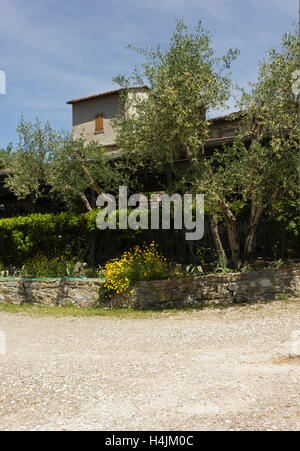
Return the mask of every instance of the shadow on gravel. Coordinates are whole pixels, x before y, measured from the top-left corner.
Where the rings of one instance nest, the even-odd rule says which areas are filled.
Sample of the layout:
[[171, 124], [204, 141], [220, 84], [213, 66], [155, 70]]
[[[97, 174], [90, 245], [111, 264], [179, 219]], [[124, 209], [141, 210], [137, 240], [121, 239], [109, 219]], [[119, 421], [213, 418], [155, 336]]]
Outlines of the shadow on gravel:
[[274, 365], [280, 365], [289, 364], [296, 365], [300, 365], [300, 356], [288, 356], [286, 357], [282, 357], [274, 361], [273, 362]]

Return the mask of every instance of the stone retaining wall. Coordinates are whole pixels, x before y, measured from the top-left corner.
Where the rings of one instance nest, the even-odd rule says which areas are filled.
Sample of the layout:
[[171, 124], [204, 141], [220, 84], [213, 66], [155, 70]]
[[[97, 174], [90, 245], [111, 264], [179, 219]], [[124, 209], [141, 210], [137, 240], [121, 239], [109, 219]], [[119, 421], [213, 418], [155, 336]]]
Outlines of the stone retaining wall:
[[132, 294], [128, 294], [124, 296], [116, 295], [111, 301], [109, 306], [113, 308], [119, 307], [156, 308], [168, 308], [216, 303], [217, 304], [248, 303], [279, 299], [284, 295], [293, 296], [300, 296], [300, 266], [291, 269], [279, 270], [266, 270], [257, 272], [241, 273], [219, 274], [203, 276], [192, 278], [178, 279], [150, 282], [139, 282], [134, 289]]
[[101, 281], [93, 279], [89, 280], [85, 279], [20, 279], [14, 278], [10, 279], [0, 278], [0, 302], [12, 304], [31, 304], [54, 305], [68, 305], [73, 304], [82, 307], [92, 306], [98, 300]]
[[[291, 296], [300, 296], [300, 265], [289, 269], [270, 270], [248, 273], [217, 274], [190, 278], [137, 283], [132, 292], [123, 296], [119, 295], [114, 296], [109, 303], [105, 305], [111, 308], [130, 307], [147, 309], [156, 308], [167, 308], [215, 303], [231, 304], [243, 302], [247, 303], [279, 299], [284, 295]], [[94, 279], [18, 279], [0, 278], [0, 302], [14, 304], [68, 305], [72, 304], [82, 307], [93, 306], [98, 300], [101, 281]]]

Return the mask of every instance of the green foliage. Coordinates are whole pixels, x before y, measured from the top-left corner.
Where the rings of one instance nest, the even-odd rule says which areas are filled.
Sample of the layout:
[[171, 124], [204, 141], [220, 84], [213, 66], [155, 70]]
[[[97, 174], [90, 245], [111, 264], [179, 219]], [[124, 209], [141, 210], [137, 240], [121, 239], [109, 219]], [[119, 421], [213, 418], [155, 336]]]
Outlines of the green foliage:
[[99, 274], [99, 270], [96, 268], [86, 268], [84, 271], [84, 277], [91, 279], [96, 278], [98, 278]]
[[51, 258], [46, 257], [43, 253], [39, 253], [30, 259], [28, 259], [22, 268], [20, 275], [22, 277], [27, 277], [42, 278], [46, 277], [53, 278], [72, 277], [74, 269], [74, 262], [67, 257], [63, 256]]
[[[236, 58], [238, 51], [230, 49], [222, 59], [215, 56], [210, 33], [204, 30], [200, 22], [193, 33], [189, 33], [188, 27], [184, 24], [182, 20], [178, 20], [168, 48], [164, 52], [160, 47], [154, 48], [139, 49], [129, 46], [133, 50], [145, 57], [145, 61], [140, 70], [135, 70], [129, 80], [122, 76], [115, 77], [115, 81], [125, 88], [122, 106], [115, 124], [118, 133], [117, 144], [129, 154], [136, 157], [140, 165], [145, 165], [150, 159], [158, 170], [168, 164], [173, 164], [174, 160], [186, 157], [190, 159], [198, 156], [199, 150], [204, 144], [207, 138], [209, 125], [204, 116], [208, 110], [224, 106], [230, 95], [230, 74], [229, 69], [232, 61]], [[144, 95], [138, 90], [127, 89], [131, 86], [141, 86], [146, 84], [150, 89]]]
[[[226, 222], [233, 261], [237, 265], [241, 259], [247, 260], [253, 249], [253, 238], [262, 215], [276, 217], [271, 213], [279, 210], [281, 205], [288, 201], [297, 203], [298, 193], [298, 138], [299, 134], [298, 107], [295, 102], [292, 90], [293, 74], [298, 67], [299, 47], [299, 37], [297, 30], [284, 36], [279, 50], [271, 49], [266, 59], [259, 64], [259, 73], [257, 82], [250, 85], [249, 93], [243, 90], [238, 106], [244, 112], [230, 117], [238, 123], [238, 134], [233, 145], [229, 145], [218, 151], [199, 159], [182, 178], [183, 182], [191, 181], [193, 192], [204, 192], [207, 206], [212, 214], [222, 215]], [[249, 229], [245, 240], [242, 243], [236, 225], [239, 215], [248, 213]], [[296, 233], [299, 211], [294, 218], [289, 221], [289, 225]], [[244, 252], [240, 256], [240, 250], [243, 246]]]
[[[93, 239], [101, 241], [105, 240], [112, 243], [117, 255], [128, 249], [136, 244], [143, 243], [144, 239], [144, 231], [140, 230], [109, 230], [101, 231], [97, 229], [96, 222], [97, 210], [81, 215], [77, 215], [73, 213], [61, 213], [57, 215], [51, 214], [34, 214], [27, 216], [0, 219], [0, 260], [4, 267], [13, 266], [21, 267], [25, 261], [42, 251], [49, 258], [65, 255], [71, 259], [76, 258], [77, 261], [88, 262], [89, 250]], [[96, 265], [102, 262], [101, 255], [96, 255]]]
[[279, 223], [283, 232], [284, 233], [295, 237], [299, 237], [300, 233], [300, 213], [299, 215], [300, 207], [300, 200], [295, 196], [288, 199], [283, 199], [279, 202], [276, 203], [271, 211], [269, 211], [269, 217], [273, 219]]
[[232, 272], [232, 270], [227, 267], [227, 262], [224, 256], [224, 254], [220, 253], [219, 256], [219, 264], [215, 271], [217, 273], [222, 273], [224, 274]]
[[64, 138], [64, 134], [53, 130], [48, 122], [43, 124], [37, 119], [34, 123], [26, 122], [22, 116], [17, 128], [18, 136], [18, 143], [11, 154], [9, 172], [5, 182], [6, 186], [20, 199], [24, 198], [32, 193], [37, 197], [40, 193], [40, 186], [41, 182], [45, 177], [45, 168], [49, 161], [49, 157], [51, 153], [56, 151], [59, 147], [63, 146]]
[[201, 265], [193, 266], [195, 265], [188, 265], [185, 269], [184, 276], [199, 276], [204, 274], [204, 273], [203, 269]]
[[[49, 162], [45, 168], [45, 180], [51, 188], [51, 192], [71, 207], [78, 198], [84, 199], [85, 204], [88, 202], [83, 193], [90, 189], [94, 190], [96, 195], [106, 192], [111, 193], [116, 192], [120, 184], [130, 186], [132, 182], [129, 177], [129, 171], [124, 161], [120, 160], [112, 160], [107, 151], [96, 143], [92, 142], [87, 144], [83, 140], [73, 141], [72, 137], [68, 136], [64, 141], [63, 145], [54, 150], [50, 155]], [[91, 205], [86, 208], [91, 211]]]
[[[239, 52], [231, 50], [221, 59], [215, 58], [210, 34], [199, 24], [194, 33], [190, 33], [182, 21], [178, 21], [168, 48], [163, 52], [160, 48], [134, 49], [146, 58], [140, 71], [136, 70], [128, 81], [122, 75], [115, 79], [123, 87], [148, 85], [150, 89], [143, 97], [139, 90], [125, 90], [122, 109], [115, 123], [119, 133], [118, 145], [136, 159], [141, 166], [150, 164], [157, 169], [173, 170], [173, 180], [167, 187], [168, 192], [185, 191], [205, 194], [206, 210], [216, 225], [221, 218], [226, 224], [232, 261], [237, 266], [246, 261], [253, 249], [254, 236], [260, 219], [265, 212], [269, 212], [285, 199], [296, 199], [298, 170], [298, 139], [299, 133], [297, 107], [292, 91], [293, 73], [298, 69], [299, 39], [297, 29], [283, 36], [280, 49], [270, 49], [265, 60], [259, 63], [259, 71], [257, 82], [249, 85], [249, 90], [242, 90], [238, 105], [243, 112], [230, 118], [239, 121], [239, 130], [234, 145], [215, 153], [205, 152], [204, 146], [208, 136], [209, 124], [204, 113], [213, 108], [223, 107], [231, 94], [230, 65]], [[247, 212], [249, 222], [248, 234], [242, 243], [237, 226], [238, 215]], [[175, 162], [184, 159], [191, 163], [174, 168]], [[225, 253], [220, 240], [216, 239], [218, 253]], [[290, 220], [290, 227], [298, 228]], [[217, 237], [217, 226], [213, 229]]]
[[106, 306], [111, 299], [112, 297], [115, 293], [115, 291], [107, 287], [105, 283], [102, 283], [99, 288], [99, 297], [97, 301], [95, 303], [95, 307], [104, 306]]
[[[236, 148], [240, 150], [241, 156], [235, 169], [237, 183], [245, 200], [251, 200], [253, 204], [262, 204], [263, 208], [273, 209], [276, 204], [284, 199], [288, 199], [298, 197], [298, 159], [299, 137], [298, 104], [296, 104], [292, 90], [293, 76], [299, 65], [299, 34], [296, 28], [291, 32], [283, 35], [280, 48], [272, 48], [267, 52], [267, 56], [259, 65], [259, 72], [257, 82], [249, 84], [249, 91], [243, 90], [238, 106], [247, 113], [241, 119], [239, 129], [239, 137], [236, 142]], [[250, 146], [246, 149], [242, 138], [251, 136]]]
[[9, 271], [4, 269], [3, 263], [1, 261], [0, 263], [0, 277], [8, 277], [9, 275]]
[[19, 139], [17, 147], [10, 149], [9, 158], [9, 172], [5, 181], [6, 187], [14, 193], [21, 200], [32, 194], [35, 199], [44, 195], [44, 185], [50, 186], [50, 194], [63, 201], [68, 207], [73, 207], [80, 197], [87, 211], [93, 210], [84, 193], [91, 188], [98, 195], [105, 191], [114, 192], [121, 183], [129, 185], [129, 170], [124, 161], [118, 160], [112, 160], [108, 152], [97, 143], [93, 142], [86, 145], [83, 140], [74, 141], [71, 135], [62, 131], [54, 130], [48, 122], [44, 124], [37, 119], [34, 123], [25, 121], [22, 116], [17, 129]]
[[240, 108], [247, 111], [247, 115], [243, 118], [241, 130], [244, 134], [250, 133], [256, 137], [260, 142], [266, 138], [270, 138], [274, 151], [281, 152], [282, 139], [286, 137], [288, 132], [288, 139], [298, 146], [299, 127], [298, 120], [298, 107], [295, 101], [292, 86], [294, 79], [293, 73], [299, 69], [299, 38], [298, 27], [295, 25], [292, 31], [283, 35], [280, 48], [271, 48], [267, 53], [267, 57], [259, 62], [259, 72], [257, 81], [254, 83], [249, 83], [249, 90], [241, 89], [242, 95], [238, 104]]
[[13, 147], [12, 144], [9, 144], [6, 149], [0, 149], [0, 170], [2, 170], [7, 169], [10, 163], [11, 154], [12, 148]]
[[0, 257], [6, 265], [10, 263], [12, 258], [14, 264], [23, 265], [24, 261], [38, 253], [42, 249], [45, 254], [50, 257], [64, 254], [72, 257], [76, 257], [80, 260], [82, 251], [87, 244], [88, 235], [85, 227], [84, 218], [70, 213], [62, 213], [58, 215], [46, 214], [48, 215], [35, 214], [25, 217], [17, 217], [0, 219]]

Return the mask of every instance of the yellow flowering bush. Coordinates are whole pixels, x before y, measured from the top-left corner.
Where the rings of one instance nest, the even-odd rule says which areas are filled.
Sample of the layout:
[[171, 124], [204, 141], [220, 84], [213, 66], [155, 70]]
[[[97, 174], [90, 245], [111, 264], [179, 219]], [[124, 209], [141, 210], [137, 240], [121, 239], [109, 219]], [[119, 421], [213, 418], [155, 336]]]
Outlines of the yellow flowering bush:
[[43, 277], [71, 277], [73, 273], [74, 269], [74, 262], [70, 261], [69, 257], [63, 256], [49, 258], [42, 253], [40, 253], [27, 260], [21, 271], [21, 275], [25, 277], [34, 277], [38, 278]]
[[149, 246], [145, 245], [141, 246], [137, 246], [133, 249], [124, 253], [121, 257], [109, 261], [101, 272], [101, 277], [105, 277], [106, 281], [103, 286], [109, 291], [121, 294], [126, 292], [135, 281], [165, 279], [171, 277], [172, 272], [171, 267], [166, 258], [159, 253], [154, 242], [152, 242]]

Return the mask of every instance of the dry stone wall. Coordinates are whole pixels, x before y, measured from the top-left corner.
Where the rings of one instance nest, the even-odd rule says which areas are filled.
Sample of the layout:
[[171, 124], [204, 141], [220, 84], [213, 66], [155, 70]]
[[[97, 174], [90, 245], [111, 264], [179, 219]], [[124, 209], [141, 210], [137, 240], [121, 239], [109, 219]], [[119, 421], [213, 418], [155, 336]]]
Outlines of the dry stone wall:
[[0, 278], [0, 302], [14, 304], [30, 304], [53, 305], [68, 305], [72, 304], [82, 307], [92, 306], [98, 300], [101, 281], [92, 279], [25, 279], [9, 279]]
[[[300, 266], [279, 270], [266, 270], [257, 272], [245, 273], [218, 274], [189, 278], [137, 283], [132, 292], [125, 295], [116, 295], [105, 305], [111, 308], [118, 308], [129, 307], [147, 309], [180, 307], [214, 303], [221, 304], [248, 303], [279, 299], [284, 296], [295, 296], [300, 297]], [[98, 300], [101, 281], [96, 279], [34, 279], [0, 278], [0, 302], [14, 304], [66, 305], [72, 304], [81, 307], [93, 306]]]
[[126, 296], [117, 295], [112, 299], [109, 305], [111, 307], [134, 307], [146, 309], [157, 308], [170, 308], [203, 304], [214, 304], [252, 303], [267, 300], [272, 300], [279, 299], [283, 296], [300, 296], [300, 267], [287, 270], [268, 270], [256, 272], [242, 273], [221, 274], [202, 276], [193, 278], [179, 279], [149, 282], [138, 282], [132, 293], [124, 295]]

